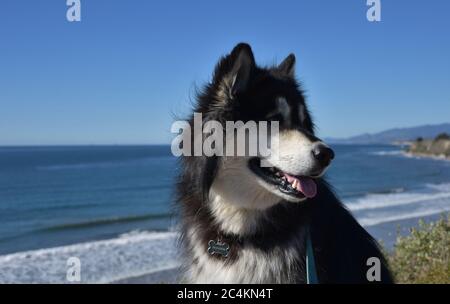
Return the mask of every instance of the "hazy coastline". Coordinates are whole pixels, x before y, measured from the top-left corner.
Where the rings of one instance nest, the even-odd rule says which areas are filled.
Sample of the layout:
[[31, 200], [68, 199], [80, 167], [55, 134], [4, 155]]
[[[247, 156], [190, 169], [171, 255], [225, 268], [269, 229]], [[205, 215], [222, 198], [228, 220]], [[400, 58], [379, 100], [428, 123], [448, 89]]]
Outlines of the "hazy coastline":
[[410, 143], [405, 150], [408, 156], [409, 155], [421, 157], [433, 157], [431, 158], [450, 160], [450, 136], [444, 133], [439, 135], [433, 139], [428, 139], [418, 138]]

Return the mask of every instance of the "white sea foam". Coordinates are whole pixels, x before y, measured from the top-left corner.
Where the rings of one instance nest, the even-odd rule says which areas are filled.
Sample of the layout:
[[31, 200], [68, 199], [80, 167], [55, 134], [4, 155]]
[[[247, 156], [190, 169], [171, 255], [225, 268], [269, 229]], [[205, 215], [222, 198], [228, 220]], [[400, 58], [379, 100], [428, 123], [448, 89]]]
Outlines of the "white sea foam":
[[450, 194], [450, 183], [443, 183], [441, 184], [426, 184], [426, 187], [443, 192], [449, 192]]
[[433, 215], [450, 211], [450, 183], [445, 183], [441, 184], [428, 184], [423, 188], [413, 191], [400, 193], [378, 194], [369, 194], [361, 198], [356, 199], [346, 203], [346, 206], [354, 213], [361, 225], [366, 226], [370, 226], [395, 221], [416, 218]]
[[405, 153], [401, 150], [390, 150], [388, 151], [382, 151], [370, 152], [371, 155], [386, 156], [391, 156], [404, 155]]
[[179, 264], [177, 257], [176, 245], [177, 233], [171, 232], [142, 232], [123, 235], [118, 238], [109, 240], [89, 242], [67, 246], [23, 252], [8, 255], [0, 256], [0, 283], [67, 283], [66, 274], [68, 270], [67, 261], [69, 257], [78, 257], [81, 262], [81, 283], [106, 283], [126, 278], [137, 276], [175, 267]]
[[450, 211], [450, 206], [439, 208], [428, 208], [424, 210], [420, 210], [412, 212], [405, 213], [401, 213], [394, 215], [379, 217], [367, 217], [359, 218], [358, 221], [361, 225], [365, 227], [372, 226], [384, 223], [392, 222], [409, 219], [419, 218], [448, 212]]
[[407, 151], [401, 150], [389, 150], [387, 151], [381, 151], [369, 152], [370, 155], [383, 156], [398, 156], [416, 159], [431, 159], [441, 161], [449, 162], [449, 159], [444, 156], [424, 155], [418, 155], [406, 152]]
[[446, 199], [450, 202], [450, 193], [444, 193], [429, 193], [428, 194], [422, 193], [403, 193], [381, 194], [370, 194], [358, 199], [353, 202], [346, 204], [349, 209], [353, 211], [376, 209], [390, 207], [406, 205]]

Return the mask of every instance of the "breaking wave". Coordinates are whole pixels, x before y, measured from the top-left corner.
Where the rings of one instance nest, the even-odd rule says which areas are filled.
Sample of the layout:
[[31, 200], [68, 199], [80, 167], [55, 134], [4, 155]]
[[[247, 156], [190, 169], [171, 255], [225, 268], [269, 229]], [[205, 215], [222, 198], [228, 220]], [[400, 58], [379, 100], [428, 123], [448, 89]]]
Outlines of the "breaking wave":
[[382, 151], [370, 152], [371, 155], [384, 156], [392, 156], [405, 155], [404, 151], [400, 150], [391, 150], [389, 151]]
[[0, 283], [69, 283], [66, 278], [68, 269], [67, 262], [70, 257], [77, 257], [81, 263], [81, 283], [107, 283], [175, 267], [179, 265], [176, 248], [177, 232], [135, 232], [122, 235], [115, 239], [83, 243], [67, 246], [23, 252], [0, 256]]
[[402, 220], [429, 216], [450, 211], [450, 183], [443, 184], [428, 184], [421, 188], [414, 191], [407, 191], [398, 193], [376, 194], [368, 194], [360, 198], [354, 199], [346, 202], [346, 206], [352, 211], [362, 226], [371, 226], [383, 223]]
[[70, 223], [66, 223], [58, 225], [51, 226], [44, 229], [46, 231], [57, 231], [69, 229], [78, 229], [112, 224], [121, 223], [135, 222], [151, 220], [160, 219], [165, 219], [170, 218], [174, 215], [170, 213], [163, 213], [161, 214], [149, 214], [130, 216], [121, 217], [101, 218], [89, 221], [76, 222]]

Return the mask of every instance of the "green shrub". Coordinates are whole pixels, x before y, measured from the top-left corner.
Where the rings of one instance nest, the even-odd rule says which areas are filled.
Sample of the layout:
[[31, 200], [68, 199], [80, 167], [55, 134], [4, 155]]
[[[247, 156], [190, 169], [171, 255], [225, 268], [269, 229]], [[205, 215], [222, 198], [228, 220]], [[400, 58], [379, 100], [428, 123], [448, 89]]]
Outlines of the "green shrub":
[[438, 135], [437, 135], [435, 139], [435, 141], [444, 140], [450, 140], [450, 135], [449, 135], [446, 133], [442, 133]]
[[450, 223], [449, 225], [450, 215], [434, 223], [426, 224], [422, 219], [419, 223], [419, 229], [411, 229], [411, 235], [404, 237], [398, 237], [393, 253], [388, 256], [390, 267], [397, 283], [424, 284], [430, 284], [435, 283], [446, 284], [450, 284]]

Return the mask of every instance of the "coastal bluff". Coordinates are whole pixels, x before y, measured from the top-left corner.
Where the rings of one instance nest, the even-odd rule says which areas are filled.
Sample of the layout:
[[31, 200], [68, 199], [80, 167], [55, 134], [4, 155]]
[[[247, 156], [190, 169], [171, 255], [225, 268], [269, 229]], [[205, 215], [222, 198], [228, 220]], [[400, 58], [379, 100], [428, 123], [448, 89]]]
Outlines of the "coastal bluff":
[[450, 135], [444, 133], [439, 135], [433, 139], [428, 139], [418, 138], [410, 144], [406, 150], [409, 154], [417, 156], [427, 156], [443, 158], [450, 159]]

